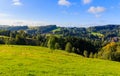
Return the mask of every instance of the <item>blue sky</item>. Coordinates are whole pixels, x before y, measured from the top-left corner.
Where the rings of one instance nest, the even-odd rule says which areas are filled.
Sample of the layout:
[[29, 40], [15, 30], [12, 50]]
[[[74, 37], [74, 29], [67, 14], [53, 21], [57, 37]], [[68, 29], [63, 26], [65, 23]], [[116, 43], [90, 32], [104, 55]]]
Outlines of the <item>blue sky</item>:
[[69, 26], [84, 27], [97, 25], [112, 24], [120, 24], [120, 0], [0, 0], [0, 24], [20, 25], [27, 25], [25, 24], [32, 25], [38, 25], [55, 24], [61, 26]]

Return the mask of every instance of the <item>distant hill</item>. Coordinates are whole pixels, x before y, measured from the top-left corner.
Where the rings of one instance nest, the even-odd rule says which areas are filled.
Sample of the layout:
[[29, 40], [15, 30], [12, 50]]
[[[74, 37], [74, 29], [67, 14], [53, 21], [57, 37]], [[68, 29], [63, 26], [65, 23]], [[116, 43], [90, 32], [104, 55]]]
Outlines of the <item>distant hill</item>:
[[0, 25], [0, 30], [6, 30], [13, 31], [26, 30], [28, 29], [28, 26], [12, 26], [4, 25]]
[[109, 39], [115, 37], [120, 37], [120, 25], [108, 25], [98, 26], [94, 26], [86, 28], [70, 27], [59, 27], [55, 25], [38, 26], [34, 26], [30, 27], [26, 26], [10, 26], [4, 25], [6, 26], [1, 25], [3, 26], [0, 26], [0, 30], [6, 30], [15, 31], [24, 30], [26, 33], [31, 34], [52, 34], [58, 36], [65, 36], [63, 37], [70, 36], [74, 36], [83, 38], [87, 38], [86, 37], [95, 40], [93, 39], [97, 39], [101, 40], [104, 36], [104, 39]]
[[87, 29], [95, 32], [105, 30], [109, 30], [120, 29], [120, 25], [106, 25], [102, 26], [98, 26], [90, 27]]

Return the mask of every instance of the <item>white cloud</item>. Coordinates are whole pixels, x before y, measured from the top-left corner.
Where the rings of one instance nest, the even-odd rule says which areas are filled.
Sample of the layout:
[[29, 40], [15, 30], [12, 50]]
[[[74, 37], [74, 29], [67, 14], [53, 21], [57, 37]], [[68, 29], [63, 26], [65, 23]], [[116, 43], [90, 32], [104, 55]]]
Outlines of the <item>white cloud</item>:
[[101, 6], [95, 7], [93, 6], [89, 8], [88, 11], [90, 13], [91, 13], [95, 14], [104, 12], [106, 9], [103, 7], [99, 7]]
[[19, 1], [21, 0], [11, 0], [13, 1], [13, 5], [18, 6], [22, 5], [23, 4]]
[[67, 0], [59, 0], [58, 3], [59, 5], [64, 6], [70, 6], [72, 4]]
[[92, 0], [83, 0], [84, 5], [85, 4], [88, 4], [92, 2]]
[[93, 6], [89, 8], [88, 11], [90, 13], [94, 14], [96, 18], [102, 17], [101, 16], [101, 14], [99, 14], [103, 12], [107, 9], [106, 8], [98, 6], [99, 7], [95, 7]]

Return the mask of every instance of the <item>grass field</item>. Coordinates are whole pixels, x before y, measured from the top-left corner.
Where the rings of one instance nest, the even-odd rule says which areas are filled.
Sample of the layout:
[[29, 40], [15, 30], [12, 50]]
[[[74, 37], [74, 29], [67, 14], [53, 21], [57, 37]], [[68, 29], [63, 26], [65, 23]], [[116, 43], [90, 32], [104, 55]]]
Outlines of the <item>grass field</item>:
[[104, 37], [104, 35], [100, 33], [92, 32], [91, 34], [95, 36], [102, 37]]
[[53, 52], [50, 50], [46, 48], [34, 46], [24, 46], [6, 45], [0, 45], [0, 76], [120, 76], [120, 64], [119, 62], [107, 61], [108, 60], [91, 59], [85, 58], [81, 56], [74, 54], [70, 53], [70, 54], [63, 51], [56, 50]]
[[[64, 35], [60, 34], [54, 34], [54, 36], [59, 38]], [[48, 35], [48, 37], [52, 35], [50, 34], [46, 34], [47, 37]]]
[[0, 38], [5, 38], [9, 39], [9, 37], [8, 36], [4, 36], [0, 35]]
[[56, 32], [59, 31], [57, 32], [61, 31], [61, 28], [56, 28], [58, 29], [52, 30], [52, 32]]

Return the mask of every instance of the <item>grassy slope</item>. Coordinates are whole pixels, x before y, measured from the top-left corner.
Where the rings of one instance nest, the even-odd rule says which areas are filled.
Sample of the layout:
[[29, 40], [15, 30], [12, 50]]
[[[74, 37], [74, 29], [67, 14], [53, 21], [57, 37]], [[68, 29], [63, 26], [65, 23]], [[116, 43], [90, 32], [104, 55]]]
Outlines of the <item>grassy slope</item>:
[[0, 35], [0, 38], [7, 38], [8, 39], [10, 37], [6, 36]]
[[57, 28], [57, 29], [51, 31], [54, 32], [61, 31], [61, 28]]
[[104, 35], [100, 33], [92, 32], [91, 34], [95, 36], [102, 37], [104, 37]]
[[120, 63], [118, 62], [107, 61], [103, 60], [95, 59], [90, 59], [84, 58], [75, 54], [69, 54], [65, 52], [57, 50], [53, 52], [52, 53], [49, 49], [41, 47], [27, 46], [23, 46], [5, 45], [0, 45], [0, 76], [67, 76], [65, 75], [70, 76], [120, 76]]

